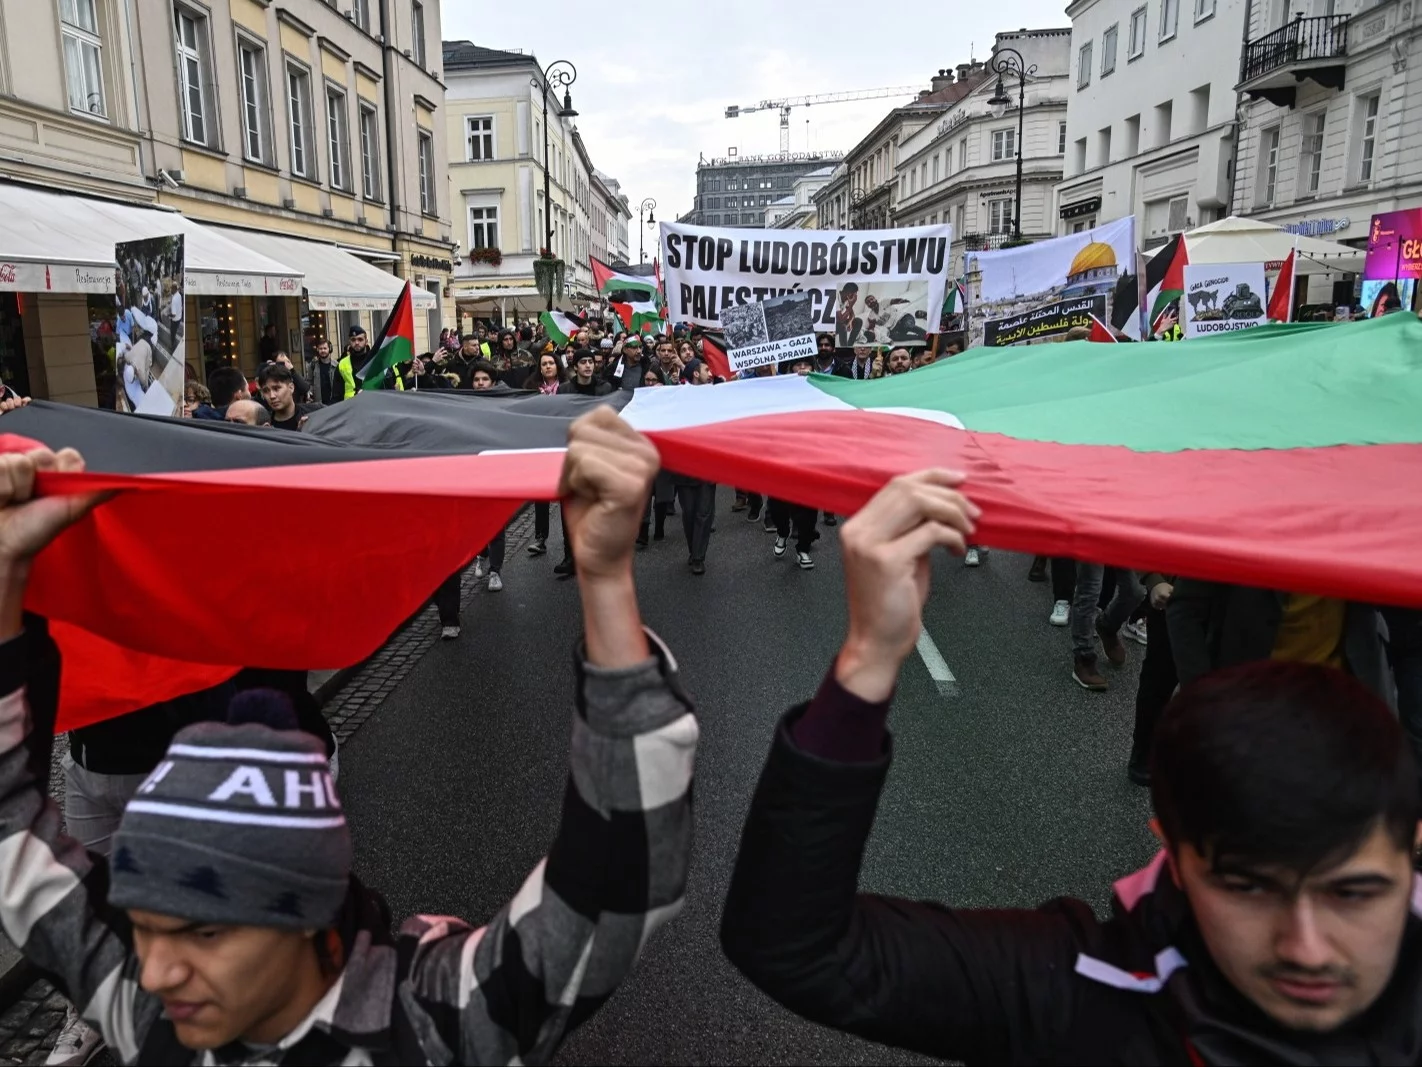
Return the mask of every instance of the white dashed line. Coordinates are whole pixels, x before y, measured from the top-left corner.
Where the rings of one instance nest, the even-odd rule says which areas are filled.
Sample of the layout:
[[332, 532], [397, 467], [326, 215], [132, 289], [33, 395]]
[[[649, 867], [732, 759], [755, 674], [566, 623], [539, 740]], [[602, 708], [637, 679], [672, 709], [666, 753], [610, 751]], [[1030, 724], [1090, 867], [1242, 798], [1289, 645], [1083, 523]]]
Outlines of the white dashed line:
[[926, 629], [921, 629], [917, 644], [917, 650], [928, 672], [933, 679], [941, 695], [945, 697], [955, 697], [959, 695], [958, 684], [953, 674]]

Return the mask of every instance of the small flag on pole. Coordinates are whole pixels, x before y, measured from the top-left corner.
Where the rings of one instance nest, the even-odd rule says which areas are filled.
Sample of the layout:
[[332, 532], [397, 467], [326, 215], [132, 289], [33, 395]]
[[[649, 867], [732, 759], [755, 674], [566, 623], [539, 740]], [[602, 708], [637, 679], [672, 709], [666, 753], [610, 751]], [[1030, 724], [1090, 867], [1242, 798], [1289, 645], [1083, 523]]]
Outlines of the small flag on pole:
[[1276, 280], [1268, 301], [1267, 316], [1268, 320], [1278, 322], [1291, 322], [1294, 294], [1296, 267], [1297, 241], [1295, 246], [1285, 260]]
[[402, 388], [396, 367], [414, 359], [414, 325], [411, 283], [407, 280], [373, 347], [371, 358], [354, 373], [361, 390], [379, 390], [387, 387], [387, 371], [395, 380], [395, 387]]

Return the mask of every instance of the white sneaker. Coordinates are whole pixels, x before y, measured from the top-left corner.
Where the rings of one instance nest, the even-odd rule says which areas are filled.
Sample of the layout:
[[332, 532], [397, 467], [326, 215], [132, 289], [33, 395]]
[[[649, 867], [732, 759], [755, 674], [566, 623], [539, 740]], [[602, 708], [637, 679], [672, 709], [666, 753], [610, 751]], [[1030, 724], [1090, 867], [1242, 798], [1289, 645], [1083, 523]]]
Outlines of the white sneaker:
[[67, 1067], [80, 1067], [90, 1061], [104, 1046], [102, 1035], [82, 1020], [71, 1005], [66, 1012], [65, 1023], [45, 1064]]
[[1123, 638], [1134, 641], [1142, 645], [1148, 645], [1147, 628], [1147, 621], [1143, 618], [1136, 622], [1128, 621], [1122, 628], [1120, 632]]
[[966, 551], [964, 558], [964, 565], [970, 567], [976, 567], [980, 565], [979, 549], [975, 547], [969, 547]]
[[459, 638], [461, 633], [461, 629], [459, 625], [452, 625], [442, 627], [440, 636], [442, 640], [453, 640]]
[[487, 587], [488, 591], [493, 592], [498, 592], [503, 590], [503, 584], [500, 576], [498, 572], [490, 572]]
[[814, 561], [808, 552], [802, 551], [797, 552], [797, 560], [799, 568], [805, 570], [813, 569], [815, 565]]
[[1070, 602], [1066, 600], [1058, 600], [1055, 603], [1049, 618], [1049, 623], [1054, 626], [1063, 627], [1068, 625], [1070, 614]]
[[775, 541], [773, 550], [775, 558], [780, 558], [785, 555], [787, 548], [787, 539], [783, 537], [777, 537]]
[[474, 576], [476, 579], [483, 578], [486, 572], [486, 566], [484, 557], [480, 556], [475, 558], [474, 567]]

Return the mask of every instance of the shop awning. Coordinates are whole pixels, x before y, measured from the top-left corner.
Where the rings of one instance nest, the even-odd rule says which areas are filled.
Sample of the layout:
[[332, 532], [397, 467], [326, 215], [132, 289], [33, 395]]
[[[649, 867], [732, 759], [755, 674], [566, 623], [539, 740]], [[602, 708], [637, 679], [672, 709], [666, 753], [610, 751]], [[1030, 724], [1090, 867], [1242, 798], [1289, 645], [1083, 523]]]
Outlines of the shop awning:
[[[303, 273], [309, 308], [318, 311], [390, 311], [404, 284], [404, 279], [381, 270], [332, 244], [245, 230], [222, 228], [224, 234], [252, 250], [291, 265]], [[412, 286], [413, 306], [419, 310], [433, 310], [437, 304], [436, 295], [418, 286]]]
[[65, 195], [22, 185], [0, 183], [0, 291], [114, 294], [116, 265], [114, 247], [116, 243], [180, 234], [185, 237], [185, 290], [188, 295], [254, 296], [299, 294], [303, 275], [283, 261], [274, 260], [222, 235], [216, 228], [195, 222], [175, 211], [119, 203], [78, 195]]

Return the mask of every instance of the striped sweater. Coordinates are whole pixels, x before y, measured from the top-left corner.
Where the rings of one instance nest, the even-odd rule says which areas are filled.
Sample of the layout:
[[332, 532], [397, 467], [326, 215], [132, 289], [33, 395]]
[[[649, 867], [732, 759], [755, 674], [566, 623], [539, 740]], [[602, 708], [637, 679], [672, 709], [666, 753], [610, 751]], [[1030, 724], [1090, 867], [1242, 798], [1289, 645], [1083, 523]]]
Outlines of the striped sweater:
[[633, 966], [649, 933], [676, 914], [683, 900], [692, 831], [690, 785], [698, 728], [669, 651], [653, 637], [654, 658], [634, 667], [607, 671], [579, 661], [570, 768], [559, 830], [550, 851], [511, 901], [485, 926], [476, 928], [452, 917], [416, 916], [390, 937], [382, 900], [352, 877], [346, 912], [358, 918], [344, 931], [347, 964], [335, 985], [294, 1030], [276, 1046], [255, 1050], [237, 1043], [209, 1053], [182, 1048], [157, 999], [143, 991], [127, 915], [107, 905], [108, 865], [60, 831], [61, 816], [46, 790], [59, 678], [58, 654], [41, 620], [27, 616], [25, 634], [0, 646], [0, 924], [31, 961], [49, 973], [124, 1062], [195, 1064], [537, 1063], [548, 1060], [567, 1034], [601, 1006]]

